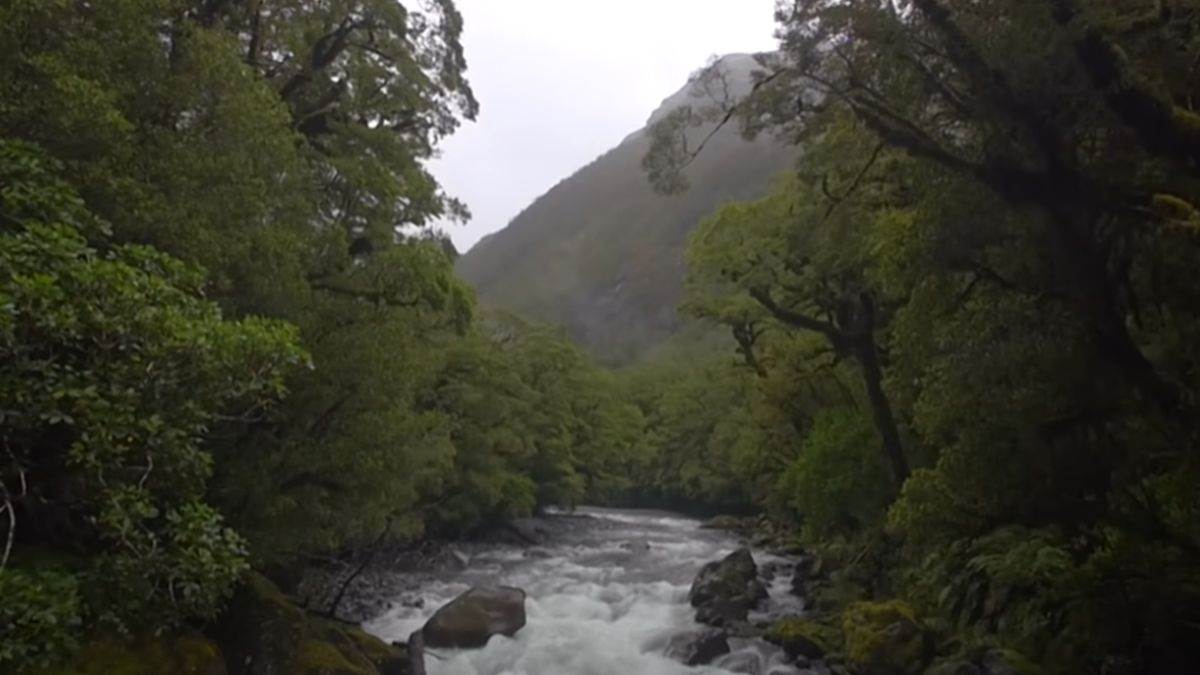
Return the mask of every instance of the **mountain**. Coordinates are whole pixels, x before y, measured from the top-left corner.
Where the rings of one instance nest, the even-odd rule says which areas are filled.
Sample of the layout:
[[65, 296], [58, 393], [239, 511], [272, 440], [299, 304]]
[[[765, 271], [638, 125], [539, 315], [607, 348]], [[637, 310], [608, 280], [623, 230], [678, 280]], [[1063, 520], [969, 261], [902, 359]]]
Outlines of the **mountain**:
[[[688, 328], [688, 321], [676, 311], [683, 295], [684, 257], [687, 236], [704, 217], [726, 202], [753, 199], [764, 195], [772, 178], [793, 164], [794, 150], [772, 138], [744, 141], [734, 123], [718, 131], [687, 171], [691, 189], [681, 195], [663, 196], [653, 192], [640, 165], [650, 143], [644, 128], [540, 197], [502, 230], [485, 238], [457, 261], [459, 273], [474, 286], [484, 307], [512, 312], [529, 319], [564, 325], [572, 336], [603, 361], [616, 364], [633, 362]], [[729, 91], [734, 95], [749, 91], [756, 63], [752, 55], [739, 54], [719, 59]], [[646, 127], [684, 103], [704, 104], [696, 87], [690, 83], [665, 101], [651, 116]], [[701, 136], [712, 129], [692, 132]]]

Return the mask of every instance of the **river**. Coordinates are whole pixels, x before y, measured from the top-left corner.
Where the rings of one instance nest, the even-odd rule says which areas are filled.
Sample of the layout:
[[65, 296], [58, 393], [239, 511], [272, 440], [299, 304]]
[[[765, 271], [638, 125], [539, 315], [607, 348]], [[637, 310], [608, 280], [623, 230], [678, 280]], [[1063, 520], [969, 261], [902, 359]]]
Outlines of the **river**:
[[[699, 521], [661, 512], [583, 508], [573, 516], [559, 517], [544, 545], [532, 548], [509, 545], [465, 545], [456, 553], [466, 565], [461, 570], [420, 573], [412, 581], [419, 593], [396, 599], [392, 610], [364, 625], [368, 631], [388, 641], [404, 640], [423, 625], [437, 609], [473, 585], [505, 584], [526, 590], [528, 624], [511, 639], [496, 635], [484, 649], [464, 651], [430, 650], [426, 660], [430, 675], [715, 675], [729, 673], [784, 675], [814, 672], [788, 666], [779, 649], [760, 641], [730, 639], [731, 653], [704, 667], [686, 667], [665, 655], [672, 638], [704, 628], [696, 623], [686, 597], [692, 580], [703, 564], [727, 555], [740, 545], [732, 534], [700, 528]], [[802, 610], [801, 601], [789, 593], [790, 574], [783, 573], [770, 586], [771, 597], [753, 620]], [[756, 550], [754, 556], [761, 569], [788, 563], [782, 559]]]

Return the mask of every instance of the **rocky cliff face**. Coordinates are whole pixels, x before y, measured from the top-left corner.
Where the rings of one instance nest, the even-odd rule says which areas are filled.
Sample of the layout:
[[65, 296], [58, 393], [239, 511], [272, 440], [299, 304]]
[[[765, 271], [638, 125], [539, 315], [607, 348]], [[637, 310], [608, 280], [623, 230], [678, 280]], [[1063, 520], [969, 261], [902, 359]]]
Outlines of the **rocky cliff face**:
[[[573, 337], [602, 359], [614, 364], [634, 361], [681, 331], [686, 324], [676, 310], [682, 298], [686, 238], [699, 222], [723, 203], [757, 198], [766, 192], [772, 178], [790, 166], [795, 152], [772, 138], [744, 141], [734, 124], [718, 132], [687, 172], [692, 188], [682, 195], [662, 196], [652, 192], [640, 163], [650, 144], [643, 130], [631, 134], [621, 144], [557, 185], [514, 219], [507, 228], [484, 239], [459, 260], [458, 270], [476, 288], [485, 307], [511, 311], [533, 320], [565, 325]], [[731, 55], [720, 60], [732, 96], [750, 89], [755, 62], [751, 55]], [[697, 94], [690, 85], [668, 98], [650, 118], [651, 123]]]

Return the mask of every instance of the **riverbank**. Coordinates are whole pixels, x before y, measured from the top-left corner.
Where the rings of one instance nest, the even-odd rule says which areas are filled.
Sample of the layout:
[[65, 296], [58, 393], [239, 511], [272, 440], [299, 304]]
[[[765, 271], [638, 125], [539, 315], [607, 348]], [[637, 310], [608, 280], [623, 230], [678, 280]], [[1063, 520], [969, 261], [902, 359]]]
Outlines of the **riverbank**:
[[[73, 666], [36, 675], [169, 675], [425, 675], [624, 675], [1036, 675], [1040, 671], [1014, 653], [984, 645], [964, 645], [954, 633], [920, 616], [909, 604], [890, 597], [867, 570], [880, 565], [871, 548], [829, 546], [818, 551], [801, 550], [793, 534], [761, 518], [723, 517], [701, 521], [671, 513], [644, 510], [586, 509], [518, 520], [470, 541], [427, 543], [416, 549], [379, 551], [355, 565], [353, 579], [329, 571], [311, 575], [289, 595], [264, 578], [250, 573], [220, 618], [204, 630], [127, 641], [100, 640], [85, 648]], [[407, 648], [435, 613], [470, 588], [512, 586], [523, 590], [521, 628], [503, 636], [484, 637], [470, 650]], [[334, 597], [339, 598], [337, 618], [320, 617]]]

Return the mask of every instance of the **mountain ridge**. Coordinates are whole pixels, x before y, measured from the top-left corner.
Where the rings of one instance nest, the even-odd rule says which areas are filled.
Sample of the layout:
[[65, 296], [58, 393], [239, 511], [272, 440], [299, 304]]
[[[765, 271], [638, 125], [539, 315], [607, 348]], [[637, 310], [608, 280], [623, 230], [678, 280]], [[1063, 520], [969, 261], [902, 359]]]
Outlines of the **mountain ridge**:
[[[649, 116], [647, 126], [627, 136], [622, 142], [555, 185], [516, 216], [505, 228], [485, 237], [458, 260], [458, 272], [474, 286], [484, 307], [510, 311], [532, 320], [564, 325], [572, 337], [603, 361], [618, 364], [635, 361], [681, 332], [688, 323], [675, 309], [683, 298], [684, 252], [687, 236], [704, 217], [726, 202], [753, 199], [765, 193], [773, 177], [793, 164], [794, 150], [769, 137], [746, 141], [732, 124], [718, 131], [689, 169], [690, 191], [666, 197], [653, 192], [640, 165], [650, 143], [645, 130], [662, 116], [697, 97], [691, 82], [670, 96]], [[717, 59], [730, 95], [735, 97], [749, 90], [757, 63], [751, 54], [733, 54]]]

